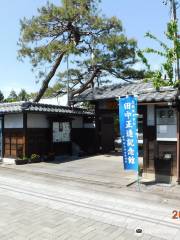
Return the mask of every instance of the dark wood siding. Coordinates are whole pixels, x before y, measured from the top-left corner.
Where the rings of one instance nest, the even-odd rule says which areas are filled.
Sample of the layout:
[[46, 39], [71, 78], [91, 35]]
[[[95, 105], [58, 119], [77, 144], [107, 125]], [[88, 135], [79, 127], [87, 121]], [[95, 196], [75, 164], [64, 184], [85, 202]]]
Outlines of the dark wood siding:
[[150, 171], [154, 171], [154, 160], [157, 156], [155, 155], [157, 155], [156, 150], [156, 127], [154, 126], [149, 127], [147, 126], [145, 134], [146, 142], [147, 145], [146, 148], [147, 153], [146, 166], [149, 170]]
[[34, 129], [27, 129], [27, 154], [30, 155], [34, 153], [37, 154], [42, 155], [46, 155], [50, 150], [50, 144], [51, 140], [50, 135], [50, 129], [43, 129], [38, 128]]
[[56, 156], [65, 155], [71, 154], [72, 150], [72, 146], [71, 142], [61, 142], [59, 143], [53, 143], [53, 145], [52, 152], [55, 153]]
[[102, 151], [103, 153], [107, 153], [114, 150], [114, 142], [115, 138], [114, 125], [114, 117], [110, 115], [105, 115], [107, 116], [102, 116], [101, 121], [101, 143]]
[[71, 133], [72, 135], [72, 142], [74, 142], [80, 146], [83, 151], [90, 154], [97, 153], [98, 149], [98, 143], [97, 145], [98, 139], [97, 133], [95, 128], [74, 128]]

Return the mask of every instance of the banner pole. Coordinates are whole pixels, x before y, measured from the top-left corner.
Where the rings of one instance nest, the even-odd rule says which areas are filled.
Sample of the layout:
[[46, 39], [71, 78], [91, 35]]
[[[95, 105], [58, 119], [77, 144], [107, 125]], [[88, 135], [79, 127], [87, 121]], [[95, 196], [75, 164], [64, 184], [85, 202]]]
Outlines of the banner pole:
[[132, 95], [121, 96], [119, 99], [119, 114], [120, 130], [122, 142], [123, 159], [124, 165], [124, 170], [133, 170], [137, 173], [137, 177], [136, 181], [138, 186], [136, 187], [140, 190], [140, 186], [138, 156], [138, 139], [137, 132], [138, 134], [138, 129], [137, 120], [138, 122], [137, 115], [137, 97], [136, 97]]
[[140, 183], [139, 170], [137, 173], [137, 179], [138, 189], [140, 193]]

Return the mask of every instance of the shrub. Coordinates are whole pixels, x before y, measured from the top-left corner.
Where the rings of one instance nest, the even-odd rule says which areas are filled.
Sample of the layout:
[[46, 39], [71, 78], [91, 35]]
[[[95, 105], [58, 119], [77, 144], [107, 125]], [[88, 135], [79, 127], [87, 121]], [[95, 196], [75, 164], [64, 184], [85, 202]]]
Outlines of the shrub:
[[39, 160], [40, 158], [41, 157], [37, 154], [32, 154], [31, 156], [31, 160]]

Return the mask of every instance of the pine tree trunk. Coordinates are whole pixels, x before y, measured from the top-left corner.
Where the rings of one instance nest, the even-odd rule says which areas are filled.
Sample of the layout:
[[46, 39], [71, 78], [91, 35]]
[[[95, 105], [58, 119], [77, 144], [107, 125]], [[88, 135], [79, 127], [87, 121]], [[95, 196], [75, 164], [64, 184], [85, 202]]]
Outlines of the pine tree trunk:
[[43, 82], [41, 87], [37, 95], [33, 101], [34, 102], [39, 102], [40, 100], [43, 96], [48, 87], [50, 80], [52, 79], [56, 72], [58, 67], [59, 67], [60, 64], [65, 53], [66, 52], [62, 52], [56, 60], [56, 61], [51, 70]]

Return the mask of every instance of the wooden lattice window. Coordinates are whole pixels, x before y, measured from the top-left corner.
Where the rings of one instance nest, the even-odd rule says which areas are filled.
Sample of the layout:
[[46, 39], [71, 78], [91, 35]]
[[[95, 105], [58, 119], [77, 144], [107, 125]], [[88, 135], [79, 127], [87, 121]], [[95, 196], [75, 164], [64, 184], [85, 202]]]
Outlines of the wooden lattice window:
[[23, 156], [24, 142], [23, 136], [18, 134], [10, 134], [5, 136], [5, 156], [8, 157], [21, 157]]

